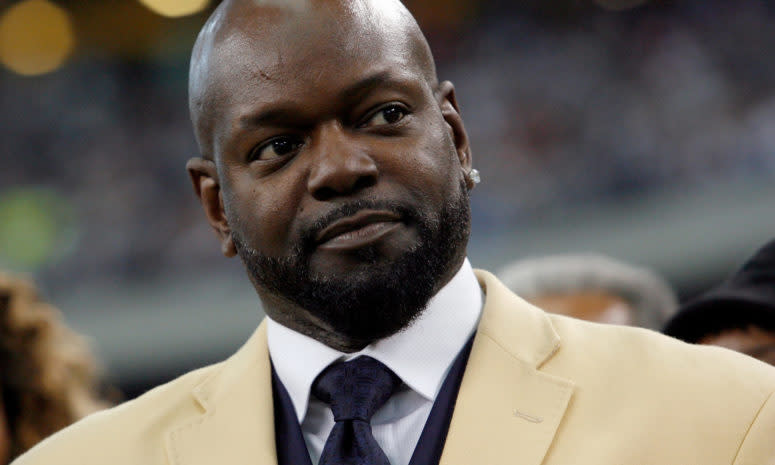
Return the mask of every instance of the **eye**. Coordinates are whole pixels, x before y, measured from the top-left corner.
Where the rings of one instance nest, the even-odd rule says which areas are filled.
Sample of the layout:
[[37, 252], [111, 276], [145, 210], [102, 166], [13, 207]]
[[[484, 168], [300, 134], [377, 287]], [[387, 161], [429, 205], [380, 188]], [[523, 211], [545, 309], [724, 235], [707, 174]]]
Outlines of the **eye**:
[[261, 160], [270, 160], [280, 158], [295, 153], [304, 143], [301, 138], [294, 136], [279, 136], [271, 139], [265, 143], [255, 148], [251, 153], [249, 157], [250, 161]]
[[408, 113], [407, 109], [401, 105], [397, 104], [389, 104], [379, 109], [368, 118], [360, 127], [375, 127], [395, 124], [402, 120]]

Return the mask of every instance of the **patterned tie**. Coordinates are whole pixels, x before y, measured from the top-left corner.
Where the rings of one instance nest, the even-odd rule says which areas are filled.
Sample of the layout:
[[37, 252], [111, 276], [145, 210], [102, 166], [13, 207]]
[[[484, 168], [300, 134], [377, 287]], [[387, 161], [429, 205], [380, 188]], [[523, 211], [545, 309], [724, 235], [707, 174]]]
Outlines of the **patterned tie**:
[[330, 406], [334, 416], [335, 423], [326, 442], [318, 465], [390, 465], [389, 461], [373, 436], [370, 421], [372, 416], [389, 398], [401, 384], [401, 379], [379, 361], [367, 356], [361, 356], [349, 362], [338, 362], [329, 366], [315, 380], [312, 387], [313, 395]]

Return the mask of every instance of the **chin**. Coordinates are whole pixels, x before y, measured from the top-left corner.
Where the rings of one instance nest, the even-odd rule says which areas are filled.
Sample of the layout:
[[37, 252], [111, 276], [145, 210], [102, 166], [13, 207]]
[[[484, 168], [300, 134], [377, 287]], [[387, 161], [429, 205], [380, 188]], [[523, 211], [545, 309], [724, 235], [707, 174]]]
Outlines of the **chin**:
[[422, 312], [431, 298], [449, 279], [464, 255], [470, 228], [470, 210], [466, 190], [461, 195], [451, 199], [436, 218], [419, 217], [410, 222], [413, 227], [403, 227], [374, 243], [344, 251], [324, 250], [317, 248], [305, 249], [303, 245], [287, 257], [268, 257], [247, 246], [237, 231], [232, 231], [236, 248], [256, 288], [289, 302], [327, 324], [338, 334], [356, 341], [373, 341], [390, 336], [409, 326]]

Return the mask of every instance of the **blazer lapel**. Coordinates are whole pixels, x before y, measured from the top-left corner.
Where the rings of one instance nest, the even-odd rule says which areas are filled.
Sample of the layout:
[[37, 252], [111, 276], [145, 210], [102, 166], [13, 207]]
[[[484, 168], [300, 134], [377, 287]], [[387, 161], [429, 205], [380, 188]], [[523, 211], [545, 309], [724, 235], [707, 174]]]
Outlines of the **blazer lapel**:
[[559, 349], [560, 342], [548, 316], [512, 294], [489, 273], [477, 271], [477, 275], [487, 296], [480, 323], [458, 396], [440, 465], [469, 465], [473, 463], [524, 465], [538, 465], [543, 462], [566, 410], [573, 391], [572, 382], [539, 371], [541, 365]]
[[172, 431], [167, 438], [167, 446], [170, 462], [175, 465], [210, 465], [217, 464], [240, 465], [276, 465], [276, 458], [270, 360], [266, 340], [266, 324], [262, 323], [245, 345], [224, 363], [219, 370], [195, 388], [193, 394], [202, 411], [201, 415], [183, 426]]
[[[559, 349], [560, 341], [547, 315], [512, 294], [489, 273], [476, 271], [487, 298], [458, 396], [440, 465], [468, 465], [472, 463], [535, 465], [542, 463], [564, 415], [573, 391], [572, 382], [541, 372], [539, 367]], [[193, 390], [193, 396], [202, 413], [169, 433], [166, 442], [170, 463], [174, 465], [210, 465], [218, 463], [233, 465], [276, 465], [273, 402], [271, 386], [271, 368], [266, 339], [266, 324], [262, 323], [245, 345], [213, 374]]]

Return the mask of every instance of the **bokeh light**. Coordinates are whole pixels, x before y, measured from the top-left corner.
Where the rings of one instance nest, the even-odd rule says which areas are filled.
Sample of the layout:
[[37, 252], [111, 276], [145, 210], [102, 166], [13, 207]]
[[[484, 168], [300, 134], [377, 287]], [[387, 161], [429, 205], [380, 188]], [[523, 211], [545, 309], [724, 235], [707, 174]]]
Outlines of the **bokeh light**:
[[48, 73], [60, 68], [73, 51], [75, 44], [75, 37], [70, 17], [64, 9], [46, 0], [25, 0], [9, 8], [0, 18], [0, 62], [13, 71], [23, 75], [38, 75]]
[[209, 4], [211, 0], [139, 0], [139, 2], [157, 14], [168, 17], [180, 17], [195, 14], [205, 9]]
[[10, 268], [33, 271], [43, 265], [62, 257], [73, 248], [77, 233], [72, 208], [55, 192], [49, 189], [35, 188], [19, 188], [0, 194], [0, 263]]

